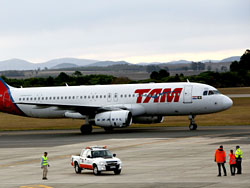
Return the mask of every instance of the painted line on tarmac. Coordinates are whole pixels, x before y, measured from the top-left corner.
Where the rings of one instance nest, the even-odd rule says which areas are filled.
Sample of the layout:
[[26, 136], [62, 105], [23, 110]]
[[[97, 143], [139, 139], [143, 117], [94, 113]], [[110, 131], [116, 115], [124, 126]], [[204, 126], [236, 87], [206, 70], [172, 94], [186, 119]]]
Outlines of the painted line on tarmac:
[[28, 185], [26, 186], [21, 186], [18, 188], [54, 188], [49, 186], [43, 185]]

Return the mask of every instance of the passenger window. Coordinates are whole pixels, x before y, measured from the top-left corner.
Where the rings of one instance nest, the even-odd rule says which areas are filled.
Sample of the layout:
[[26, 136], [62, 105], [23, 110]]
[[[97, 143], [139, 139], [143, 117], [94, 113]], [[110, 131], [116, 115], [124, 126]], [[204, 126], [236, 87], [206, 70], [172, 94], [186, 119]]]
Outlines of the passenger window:
[[63, 100], [63, 96], [61, 96], [62, 101]]
[[36, 100], [36, 98], [33, 99]]
[[76, 97], [74, 96], [71, 98], [74, 99]]
[[71, 96], [69, 96], [69, 99], [71, 99]]
[[204, 91], [203, 94], [203, 96], [206, 96], [208, 92], [209, 91]]
[[49, 97], [49, 100], [53, 99], [51, 98], [53, 97]]

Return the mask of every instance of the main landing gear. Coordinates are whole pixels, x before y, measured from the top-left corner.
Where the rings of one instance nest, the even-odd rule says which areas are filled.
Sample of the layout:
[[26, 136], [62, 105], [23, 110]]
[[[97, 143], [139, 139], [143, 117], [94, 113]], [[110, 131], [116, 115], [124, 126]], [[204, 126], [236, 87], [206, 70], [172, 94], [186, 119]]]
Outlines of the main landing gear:
[[82, 134], [86, 134], [84, 135], [88, 134], [91, 134], [92, 130], [92, 125], [90, 124], [85, 124], [83, 125], [82, 125], [80, 129]]
[[188, 116], [190, 121], [189, 129], [192, 130], [196, 130], [197, 128], [197, 124], [196, 124], [194, 119], [195, 117], [195, 115], [190, 115]]

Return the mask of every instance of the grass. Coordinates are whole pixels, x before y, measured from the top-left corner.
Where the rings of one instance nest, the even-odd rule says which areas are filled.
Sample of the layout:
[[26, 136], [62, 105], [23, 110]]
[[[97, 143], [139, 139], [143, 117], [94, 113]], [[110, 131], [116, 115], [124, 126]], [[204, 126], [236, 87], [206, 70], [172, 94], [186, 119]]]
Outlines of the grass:
[[[84, 124], [84, 120], [62, 119], [44, 119], [30, 118], [11, 115], [3, 113], [0, 113], [0, 131], [7, 130], [37, 130], [44, 129], [42, 130], [53, 129], [79, 129], [80, 125]], [[204, 115], [200, 115], [195, 118], [196, 122], [199, 126], [222, 125], [250, 125], [250, 98], [233, 98], [234, 105], [230, 109], [223, 112], [212, 114]], [[139, 127], [162, 126], [188, 126], [189, 124], [188, 116], [166, 116], [163, 123], [157, 124], [151, 124], [147, 125], [143, 124], [133, 124], [132, 127]]]
[[250, 87], [238, 87], [234, 88], [218, 88], [219, 91], [224, 94], [250, 94]]

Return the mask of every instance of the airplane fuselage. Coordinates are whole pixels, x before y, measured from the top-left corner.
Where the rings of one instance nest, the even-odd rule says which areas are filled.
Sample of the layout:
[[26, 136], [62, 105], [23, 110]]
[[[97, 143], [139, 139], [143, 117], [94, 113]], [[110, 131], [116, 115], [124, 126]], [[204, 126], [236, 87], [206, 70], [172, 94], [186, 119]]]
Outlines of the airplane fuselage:
[[[103, 107], [112, 106], [123, 106], [130, 110], [134, 116], [143, 115], [175, 115], [204, 114], [222, 111], [230, 107], [230, 99], [222, 94], [203, 95], [204, 91], [215, 91], [216, 89], [204, 84], [188, 83], [177, 83], [157, 84], [142, 84], [120, 85], [107, 85], [85, 86], [74, 86], [52, 87], [22, 88], [14, 88], [9, 90], [13, 101], [20, 110], [27, 116], [43, 118], [62, 118], [67, 110], [61, 110], [53, 106], [58, 104], [63, 105], [74, 105], [97, 106]], [[6, 98], [1, 101], [6, 110], [12, 101]], [[37, 107], [36, 104], [51, 104], [51, 107]], [[2, 98], [6, 97], [4, 94]], [[17, 113], [18, 116], [21, 113]]]

